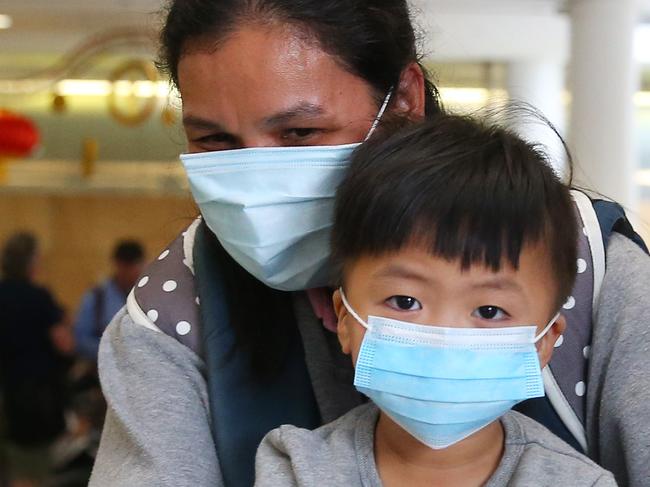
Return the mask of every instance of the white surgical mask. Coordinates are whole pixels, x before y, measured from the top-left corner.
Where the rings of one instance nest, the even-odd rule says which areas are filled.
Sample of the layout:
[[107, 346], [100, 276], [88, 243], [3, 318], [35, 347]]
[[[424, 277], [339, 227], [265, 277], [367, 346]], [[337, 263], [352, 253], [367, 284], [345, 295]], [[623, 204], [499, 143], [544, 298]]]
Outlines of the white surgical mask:
[[[329, 284], [328, 268], [330, 231], [333, 221], [333, 208], [335, 193], [347, 170], [352, 152], [358, 147], [359, 143], [346, 145], [291, 147], [251, 148], [180, 155], [186, 169], [192, 192], [206, 223], [235, 261], [259, 280], [275, 289], [291, 291], [323, 286]], [[392, 89], [387, 95], [366, 139], [373, 133], [389, 103]]]

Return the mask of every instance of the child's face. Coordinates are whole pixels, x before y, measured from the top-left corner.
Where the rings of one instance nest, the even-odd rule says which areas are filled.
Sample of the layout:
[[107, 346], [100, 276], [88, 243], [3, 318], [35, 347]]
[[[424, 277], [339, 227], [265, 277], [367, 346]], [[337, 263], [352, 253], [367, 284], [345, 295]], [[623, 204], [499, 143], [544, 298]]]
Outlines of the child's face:
[[[481, 265], [472, 265], [467, 271], [462, 271], [458, 260], [449, 261], [433, 256], [425, 250], [415, 246], [406, 247], [397, 252], [377, 257], [365, 256], [345, 268], [345, 294], [353, 309], [366, 321], [369, 315], [385, 317], [418, 324], [451, 327], [487, 328], [530, 325], [536, 325], [538, 334], [556, 314], [557, 287], [547, 248], [542, 245], [526, 246], [522, 251], [518, 270], [505, 263], [497, 273]], [[347, 312], [336, 290], [334, 302], [338, 318], [338, 335], [344, 352], [352, 355], [355, 364], [366, 329]], [[561, 317], [537, 345], [542, 368], [548, 363], [555, 343], [564, 330], [565, 319]]]

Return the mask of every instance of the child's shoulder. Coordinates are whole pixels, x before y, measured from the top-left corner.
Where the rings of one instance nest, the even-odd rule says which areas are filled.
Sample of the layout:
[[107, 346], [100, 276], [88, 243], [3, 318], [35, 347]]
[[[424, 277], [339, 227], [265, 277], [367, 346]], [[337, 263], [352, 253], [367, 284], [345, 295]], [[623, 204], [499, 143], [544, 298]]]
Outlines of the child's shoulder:
[[530, 485], [555, 487], [559, 485], [586, 486], [617, 486], [611, 473], [607, 471], [560, 439], [539, 423], [517, 412], [510, 411], [502, 419], [506, 435], [506, 447], [502, 463], [496, 473], [497, 477], [501, 470], [504, 475], [508, 470], [514, 485]]
[[[370, 403], [356, 408], [334, 421], [312, 431], [290, 425], [284, 425], [269, 432], [258, 449], [256, 459], [256, 486], [319, 485], [323, 478], [329, 479], [331, 485], [355, 485], [359, 478], [366, 476], [364, 465], [372, 458], [372, 448], [375, 426], [378, 415], [376, 407]], [[294, 479], [287, 483], [286, 479]]]
[[373, 404], [368, 403], [357, 407], [337, 419], [314, 430], [310, 430], [290, 425], [283, 425], [267, 434], [267, 438], [273, 438], [287, 444], [324, 448], [333, 447], [340, 448], [344, 445], [353, 446], [360, 430], [367, 430], [372, 434], [378, 415], [378, 410]]

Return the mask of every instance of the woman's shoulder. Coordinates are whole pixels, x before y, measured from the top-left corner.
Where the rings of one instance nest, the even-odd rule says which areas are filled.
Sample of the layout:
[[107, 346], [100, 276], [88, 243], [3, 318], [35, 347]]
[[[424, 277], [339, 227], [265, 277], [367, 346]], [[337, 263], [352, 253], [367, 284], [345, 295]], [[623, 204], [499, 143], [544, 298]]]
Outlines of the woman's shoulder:
[[650, 258], [641, 247], [629, 238], [614, 231], [611, 236], [606, 251], [607, 260], [606, 275], [616, 279], [620, 276], [620, 281], [627, 281], [628, 285], [632, 285], [638, 282], [624, 278], [631, 272], [635, 275], [643, 274], [647, 276], [650, 272]]
[[149, 329], [166, 334], [182, 343], [201, 356], [201, 332], [200, 303], [197, 292], [194, 274], [193, 251], [195, 235], [201, 219], [197, 218], [161, 252], [157, 258], [148, 264], [127, 299], [127, 311], [134, 323]]

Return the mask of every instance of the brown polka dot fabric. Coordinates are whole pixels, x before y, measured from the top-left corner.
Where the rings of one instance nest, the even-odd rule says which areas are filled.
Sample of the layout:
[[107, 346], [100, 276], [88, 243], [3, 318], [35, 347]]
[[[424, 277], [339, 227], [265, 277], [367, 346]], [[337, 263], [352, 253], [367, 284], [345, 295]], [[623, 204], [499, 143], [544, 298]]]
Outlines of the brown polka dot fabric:
[[193, 272], [184, 252], [184, 242], [187, 236], [191, 241], [193, 237], [187, 230], [177, 238], [153, 261], [146, 268], [134, 289], [135, 298], [138, 305], [152, 323], [162, 332], [176, 339], [202, 357], [201, 343], [199, 302]]
[[587, 370], [592, 332], [594, 278], [592, 254], [587, 236], [584, 227], [584, 222], [576, 207], [576, 216], [580, 227], [578, 247], [577, 273], [576, 282], [571, 295], [561, 310], [567, 321], [567, 327], [565, 332], [556, 343], [550, 367], [556, 381], [578, 419], [584, 424], [586, 415], [586, 404]]

